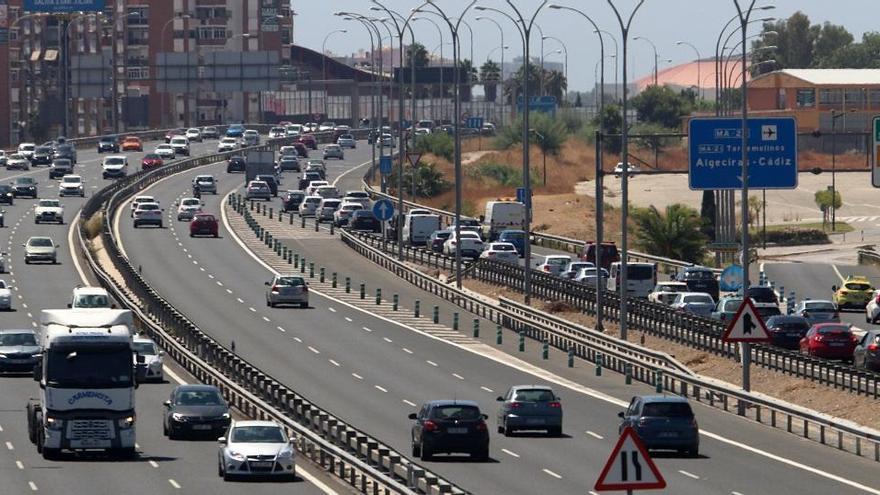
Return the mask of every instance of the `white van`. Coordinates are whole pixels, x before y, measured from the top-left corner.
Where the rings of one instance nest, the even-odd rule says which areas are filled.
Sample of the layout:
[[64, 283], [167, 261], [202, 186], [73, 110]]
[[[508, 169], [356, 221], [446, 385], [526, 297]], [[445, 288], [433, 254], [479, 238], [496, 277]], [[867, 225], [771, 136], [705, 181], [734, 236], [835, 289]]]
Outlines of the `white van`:
[[525, 207], [523, 203], [512, 201], [497, 200], [499, 201], [490, 201], [486, 203], [485, 214], [483, 220], [483, 234], [485, 238], [494, 241], [502, 231], [510, 229], [522, 229], [525, 222]]
[[[647, 298], [657, 283], [657, 268], [655, 263], [627, 263], [627, 292], [630, 297]], [[620, 292], [621, 262], [615, 262], [611, 264], [609, 277], [607, 283], [608, 291]]]
[[403, 241], [408, 244], [424, 246], [432, 233], [440, 229], [441, 220], [439, 215], [431, 214], [418, 214], [410, 213], [405, 216], [403, 231]]

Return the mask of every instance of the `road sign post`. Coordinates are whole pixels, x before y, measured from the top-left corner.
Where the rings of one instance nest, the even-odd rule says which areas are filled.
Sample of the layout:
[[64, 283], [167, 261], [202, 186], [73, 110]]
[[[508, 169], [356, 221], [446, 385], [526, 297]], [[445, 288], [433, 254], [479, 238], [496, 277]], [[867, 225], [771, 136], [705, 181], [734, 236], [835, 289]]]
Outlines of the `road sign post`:
[[872, 162], [872, 183], [873, 187], [880, 187], [880, 116], [878, 116], [873, 118], [873, 123], [872, 127], [873, 131]]
[[409, 152], [406, 156], [412, 168], [411, 177], [411, 184], [412, 192], [411, 190], [412, 201], [415, 202], [416, 200], [416, 179], [417, 175], [416, 170], [419, 164], [422, 155], [421, 153]]
[[666, 482], [651, 458], [646, 448], [632, 427], [627, 426], [621, 434], [619, 439], [603, 469], [594, 487], [594, 491], [626, 491], [629, 495], [634, 490], [643, 490], [662, 489], [666, 488]]
[[[768, 342], [772, 339], [759, 313], [749, 297], [745, 297], [747, 288], [743, 287], [743, 301], [722, 337], [722, 341], [740, 343], [741, 351], [741, 361], [743, 368], [743, 388], [748, 391], [745, 385], [750, 382], [751, 343], [762, 342]], [[743, 408], [739, 408], [739, 414], [745, 414]]]
[[393, 165], [392, 159], [391, 155], [380, 156], [380, 173], [386, 176], [391, 174]]
[[380, 221], [385, 222], [389, 220], [393, 217], [394, 213], [394, 207], [392, 201], [388, 199], [384, 198], [376, 201], [373, 206], [372, 211], [376, 218]]

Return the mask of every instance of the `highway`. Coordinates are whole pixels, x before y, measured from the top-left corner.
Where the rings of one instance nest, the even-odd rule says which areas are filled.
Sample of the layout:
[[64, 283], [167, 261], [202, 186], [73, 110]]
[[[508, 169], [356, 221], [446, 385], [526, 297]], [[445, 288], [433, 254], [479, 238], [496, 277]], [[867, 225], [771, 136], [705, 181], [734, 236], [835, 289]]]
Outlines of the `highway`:
[[[133, 229], [126, 215], [118, 219], [119, 233], [128, 256], [155, 288], [205, 331], [227, 345], [234, 340], [239, 354], [324, 408], [408, 455], [410, 421], [405, 418], [423, 401], [438, 398], [474, 399], [494, 418], [494, 398], [515, 383], [553, 382], [562, 398], [566, 415], [565, 438], [523, 436], [508, 438], [495, 434], [492, 419], [491, 462], [477, 463], [441, 457], [427, 466], [474, 493], [582, 493], [592, 486], [617, 437], [617, 416], [632, 395], [651, 392], [643, 386], [624, 386], [621, 376], [594, 377], [591, 369], [541, 371], [511, 356], [488, 358], [462, 346], [445, 344], [313, 292], [309, 310], [265, 307], [264, 284], [272, 274], [247, 255], [222, 226], [220, 239], [188, 237], [187, 223], [177, 222], [171, 207], [176, 199], [189, 195], [191, 177], [208, 171], [219, 178], [219, 195], [203, 197], [208, 212], [219, 213], [219, 203], [226, 193], [242, 186], [242, 175], [226, 175], [222, 163], [168, 178], [144, 193], [159, 197], [169, 216], [167, 229]], [[697, 405], [697, 415], [704, 432], [699, 460], [658, 455], [657, 463], [669, 482], [668, 493], [685, 494], [726, 493], [757, 494], [774, 485], [776, 494], [832, 493], [880, 493], [872, 463]], [[433, 299], [392, 280], [388, 274], [363, 260], [328, 234], [322, 232], [291, 241], [318, 266], [361, 276], [367, 285], [406, 289], [404, 304], [419, 296], [428, 308]], [[363, 144], [343, 162], [330, 162], [328, 173], [331, 178], [369, 160], [369, 149]], [[356, 172], [346, 175], [340, 189], [351, 188], [361, 180]], [[281, 189], [294, 182], [289, 173]]]
[[[177, 383], [191, 378], [177, 368], [166, 363], [167, 382], [142, 384], [137, 391], [137, 419], [138, 457], [132, 460], [111, 462], [98, 456], [66, 456], [62, 461], [44, 461], [27, 438], [25, 408], [28, 398], [36, 395], [37, 384], [27, 375], [0, 376], [0, 470], [3, 477], [1, 493], [23, 493], [34, 492], [63, 495], [73, 493], [113, 494], [130, 493], [148, 488], [150, 493], [165, 494], [180, 493], [184, 490], [232, 495], [241, 492], [240, 483], [225, 483], [217, 475], [217, 443], [213, 441], [170, 441], [161, 434], [163, 403]], [[16, 199], [13, 206], [2, 205], [6, 212], [6, 228], [0, 229], [0, 246], [9, 254], [10, 272], [0, 276], [14, 287], [14, 311], [0, 316], [0, 328], [37, 328], [40, 309], [67, 307], [72, 287], [82, 282], [70, 256], [68, 238], [70, 223], [85, 200], [75, 197], [60, 198], [65, 207], [65, 225], [33, 224], [33, 199]], [[50, 235], [60, 247], [59, 265], [38, 264], [24, 265], [21, 246], [32, 235]], [[100, 179], [100, 156], [91, 148], [79, 150], [79, 162], [74, 173], [84, 175], [88, 196], [111, 181]], [[40, 198], [57, 197], [57, 181], [50, 181], [45, 166], [23, 173], [38, 178]], [[301, 477], [298, 482], [284, 484], [290, 493], [317, 494], [323, 491]], [[249, 484], [249, 492], [266, 495], [278, 493], [279, 487], [276, 483]], [[131, 173], [139, 170], [142, 153], [128, 153]], [[217, 144], [207, 143], [193, 146], [194, 153], [213, 152]], [[6, 182], [23, 172], [2, 169], [0, 173], [0, 182]], [[145, 151], [152, 151], [156, 143], [145, 143]], [[324, 483], [329, 479], [320, 475]]]

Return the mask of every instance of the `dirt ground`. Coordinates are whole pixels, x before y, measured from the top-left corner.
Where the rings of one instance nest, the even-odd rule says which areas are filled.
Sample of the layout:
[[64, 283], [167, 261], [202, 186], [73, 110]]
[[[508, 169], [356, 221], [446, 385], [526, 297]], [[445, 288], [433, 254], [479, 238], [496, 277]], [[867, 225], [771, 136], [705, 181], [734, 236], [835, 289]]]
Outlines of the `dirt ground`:
[[[837, 390], [755, 366], [751, 372], [752, 390], [830, 415], [873, 428], [880, 428], [880, 418], [877, 413], [878, 402], [872, 399]], [[644, 347], [670, 354], [696, 373], [737, 385], [741, 384], [741, 368], [735, 361], [630, 330], [628, 340], [637, 344], [644, 337]], [[502, 297], [523, 302], [522, 295], [509, 289], [467, 279], [463, 284], [466, 288], [494, 298]], [[579, 312], [558, 312], [552, 302], [538, 301], [532, 304], [542, 310], [590, 328], [595, 328], [595, 318]], [[620, 328], [615, 323], [605, 322], [605, 333], [616, 336]]]

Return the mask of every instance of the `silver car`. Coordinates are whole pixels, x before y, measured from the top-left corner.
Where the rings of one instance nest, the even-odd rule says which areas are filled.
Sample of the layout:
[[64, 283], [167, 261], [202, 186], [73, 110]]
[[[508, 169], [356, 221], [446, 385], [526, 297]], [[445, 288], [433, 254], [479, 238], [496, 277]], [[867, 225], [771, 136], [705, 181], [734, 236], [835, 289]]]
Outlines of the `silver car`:
[[37, 337], [34, 331], [27, 329], [19, 330], [0, 330], [0, 371], [5, 372], [30, 372], [40, 359], [41, 348], [38, 343]]
[[[164, 351], [158, 350], [157, 345], [150, 339], [145, 337], [137, 336], [132, 340], [132, 345], [134, 353], [133, 360], [135, 366], [144, 370], [142, 374], [137, 374], [146, 381], [154, 381], [161, 382], [164, 380], [163, 361]], [[138, 363], [137, 356], [144, 356], [144, 363]]]
[[549, 386], [527, 385], [511, 386], [505, 395], [497, 398], [501, 405], [497, 414], [498, 432], [508, 436], [519, 430], [545, 430], [551, 436], [562, 436], [563, 413], [560, 399]]
[[[12, 309], [12, 297], [11, 290], [4, 280], [0, 279], [0, 310], [11, 311]], [[0, 273], [2, 273], [3, 269], [0, 269]]]
[[340, 159], [344, 159], [344, 152], [342, 147], [337, 144], [329, 144], [324, 147], [323, 154], [323, 159], [335, 158]]
[[806, 318], [811, 325], [822, 323], [840, 323], [840, 318], [838, 308], [832, 301], [826, 300], [804, 300], [799, 303], [795, 311], [795, 314]]
[[336, 142], [340, 147], [347, 148], [356, 149], [356, 141], [353, 135], [349, 134], [343, 134], [338, 137]]
[[246, 199], [263, 199], [270, 202], [272, 196], [270, 186], [264, 181], [258, 181], [254, 180], [249, 183], [246, 190]]
[[693, 314], [704, 317], [709, 318], [715, 307], [715, 302], [709, 294], [698, 292], [683, 292], [677, 294], [670, 306], [675, 310]]
[[36, 261], [46, 261], [57, 265], [57, 248], [59, 247], [50, 237], [30, 237], [23, 246], [25, 251], [25, 263], [29, 264]]
[[295, 469], [293, 440], [289, 439], [283, 428], [277, 423], [270, 421], [236, 421], [231, 425], [226, 436], [218, 439], [220, 446], [218, 457], [218, 474], [226, 480], [247, 476], [264, 477], [278, 477], [295, 480]]
[[276, 276], [270, 281], [265, 284], [268, 288], [266, 295], [266, 302], [268, 307], [275, 307], [281, 304], [297, 304], [303, 308], [307, 308], [309, 303], [309, 296], [308, 285], [303, 277], [294, 275], [283, 275]]

